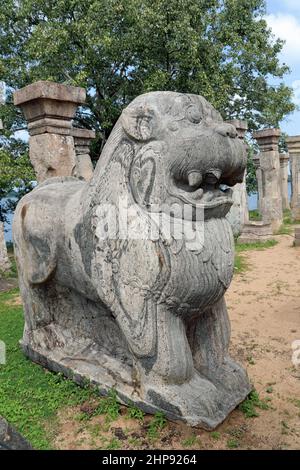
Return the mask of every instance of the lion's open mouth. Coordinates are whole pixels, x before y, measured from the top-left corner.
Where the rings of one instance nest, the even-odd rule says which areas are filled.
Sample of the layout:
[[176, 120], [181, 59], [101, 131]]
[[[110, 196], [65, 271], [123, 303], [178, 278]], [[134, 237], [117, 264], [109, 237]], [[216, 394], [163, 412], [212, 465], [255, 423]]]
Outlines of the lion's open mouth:
[[232, 196], [232, 189], [221, 184], [220, 185], [219, 179], [220, 175], [218, 170], [212, 170], [203, 177], [200, 172], [193, 172], [189, 174], [186, 180], [176, 181], [173, 185], [172, 191], [170, 193], [171, 196], [192, 207], [196, 210], [202, 209], [205, 213], [205, 217], [215, 216], [216, 217], [223, 217], [228, 211], [233, 203]]

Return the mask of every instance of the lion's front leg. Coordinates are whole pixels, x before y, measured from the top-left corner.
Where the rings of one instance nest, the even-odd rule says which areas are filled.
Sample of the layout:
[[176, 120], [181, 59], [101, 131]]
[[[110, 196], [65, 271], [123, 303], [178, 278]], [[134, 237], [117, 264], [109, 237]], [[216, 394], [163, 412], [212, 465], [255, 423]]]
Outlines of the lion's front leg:
[[219, 301], [200, 315], [196, 321], [190, 322], [187, 326], [187, 335], [192, 351], [195, 368], [204, 376], [213, 382], [218, 388], [222, 388], [233, 391], [249, 388], [249, 383], [247, 375], [243, 368], [230, 358], [228, 351], [230, 338], [230, 323], [224, 296]]
[[220, 397], [216, 388], [210, 381], [200, 375], [194, 367], [192, 353], [187, 339], [185, 326], [181, 318], [173, 314], [162, 305], [158, 305], [155, 354], [143, 357], [135, 355], [135, 363], [139, 370], [140, 384], [140, 397], [144, 403], [147, 403], [149, 411], [161, 410], [171, 419], [184, 419], [192, 425], [197, 425], [201, 424], [204, 428], [213, 429], [222, 418], [222, 412], [219, 408]]

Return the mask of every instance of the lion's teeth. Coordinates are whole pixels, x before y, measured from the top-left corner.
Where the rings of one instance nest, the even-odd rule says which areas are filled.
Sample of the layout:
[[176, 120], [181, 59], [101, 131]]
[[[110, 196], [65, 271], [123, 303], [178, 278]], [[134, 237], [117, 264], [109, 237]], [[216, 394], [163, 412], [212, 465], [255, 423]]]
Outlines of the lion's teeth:
[[190, 186], [198, 186], [201, 184], [202, 180], [202, 176], [201, 172], [193, 171], [188, 174], [188, 181]]
[[194, 199], [199, 199], [203, 196], [203, 192], [204, 192], [202, 188], [199, 188], [199, 189], [192, 193], [193, 200]]

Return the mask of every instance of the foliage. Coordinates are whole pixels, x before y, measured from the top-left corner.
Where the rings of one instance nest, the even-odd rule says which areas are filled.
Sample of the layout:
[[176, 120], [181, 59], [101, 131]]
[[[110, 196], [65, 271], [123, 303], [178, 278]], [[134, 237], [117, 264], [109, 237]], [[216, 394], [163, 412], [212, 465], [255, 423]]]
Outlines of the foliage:
[[183, 440], [182, 442], [182, 446], [187, 448], [193, 446], [198, 443], [198, 440], [196, 435], [194, 434], [189, 437]]
[[229, 439], [227, 442], [227, 447], [230, 449], [234, 449], [239, 447], [239, 442], [235, 439]]
[[148, 426], [148, 437], [154, 439], [158, 437], [158, 435], [159, 431], [163, 429], [166, 426], [167, 422], [165, 417], [163, 413], [161, 412], [156, 412], [150, 422]]
[[[0, 18], [0, 78], [7, 83], [7, 104], [0, 112], [8, 133], [24, 127], [23, 115], [12, 105], [12, 91], [40, 79], [44, 79], [85, 87], [88, 93], [87, 104], [89, 111], [82, 107], [77, 116], [77, 125], [97, 129], [97, 138], [93, 145], [93, 155], [98, 155], [123, 107], [137, 95], [151, 90], [170, 90], [203, 94], [221, 112], [224, 118], [248, 119], [249, 129], [271, 125], [276, 126], [283, 117], [295, 109], [291, 99], [291, 89], [279, 82], [289, 70], [288, 66], [279, 62], [279, 55], [284, 41], [274, 38], [265, 20], [265, 0], [86, 0], [81, 2], [76, 0], [7, 0], [1, 5]], [[270, 77], [275, 77], [278, 85], [269, 85]]]
[[9, 147], [2, 139], [2, 145], [0, 141], [0, 221], [5, 222], [7, 219], [7, 213], [13, 211], [19, 199], [27, 192], [32, 189], [32, 183], [35, 178], [33, 170], [28, 157], [28, 153], [25, 144], [15, 139], [11, 139]]
[[286, 225], [300, 224], [300, 220], [295, 220], [292, 215], [292, 211], [288, 209], [285, 209], [283, 212], [283, 224]]
[[255, 221], [261, 221], [262, 219], [262, 217], [258, 210], [253, 210], [249, 211], [249, 219]]
[[117, 419], [119, 415], [120, 411], [120, 405], [117, 400], [117, 395], [116, 390], [112, 389], [108, 392], [108, 393], [107, 397], [101, 400], [98, 407], [96, 409], [94, 414], [106, 414], [106, 417], [108, 421], [112, 421]]
[[254, 391], [251, 391], [247, 398], [239, 405], [239, 409], [243, 412], [246, 418], [256, 417], [259, 416], [259, 415], [256, 409], [257, 408], [265, 410], [269, 409], [269, 405], [266, 400], [261, 400], [256, 390], [252, 390]]
[[132, 403], [130, 403], [128, 407], [128, 409], [127, 414], [128, 418], [137, 419], [135, 420], [143, 421], [145, 414], [143, 411]]

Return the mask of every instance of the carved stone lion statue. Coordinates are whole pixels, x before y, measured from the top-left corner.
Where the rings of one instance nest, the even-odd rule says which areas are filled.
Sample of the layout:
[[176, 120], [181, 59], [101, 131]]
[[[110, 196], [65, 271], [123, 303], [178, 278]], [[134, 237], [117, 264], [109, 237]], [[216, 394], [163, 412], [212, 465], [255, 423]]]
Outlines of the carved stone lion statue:
[[[152, 92], [138, 97], [123, 111], [104, 148], [90, 183], [70, 177], [47, 179], [19, 202], [14, 219], [13, 233], [16, 257], [25, 312], [25, 325], [22, 347], [28, 357], [50, 369], [62, 372], [80, 382], [85, 376], [105, 394], [112, 386], [116, 389], [119, 400], [124, 403], [133, 402], [149, 413], [161, 410], [171, 419], [181, 419], [192, 425], [213, 429], [247, 396], [251, 389], [246, 372], [228, 356], [230, 326], [224, 296], [233, 275], [234, 247], [231, 229], [225, 217], [232, 203], [230, 186], [242, 181], [246, 162], [245, 150], [233, 126], [224, 122], [218, 112], [201, 96], [168, 92]], [[189, 230], [195, 238], [190, 242]]]

